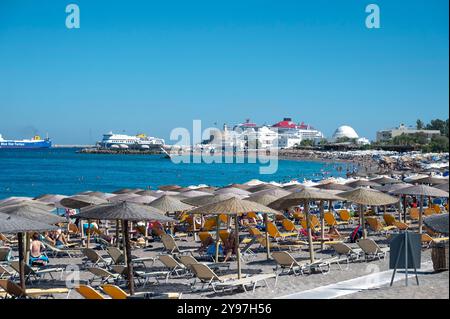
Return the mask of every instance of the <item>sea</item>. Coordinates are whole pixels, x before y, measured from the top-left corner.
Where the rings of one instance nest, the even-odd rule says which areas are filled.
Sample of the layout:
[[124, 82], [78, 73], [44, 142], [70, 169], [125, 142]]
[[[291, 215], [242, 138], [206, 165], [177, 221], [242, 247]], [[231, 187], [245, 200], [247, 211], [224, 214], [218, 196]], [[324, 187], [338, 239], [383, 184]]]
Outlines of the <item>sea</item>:
[[45, 194], [54, 194], [71, 195], [85, 191], [93, 191], [110, 192], [122, 188], [157, 189], [158, 186], [175, 184], [186, 187], [192, 185], [206, 184], [213, 186], [223, 186], [233, 183], [243, 183], [253, 179], [269, 182], [288, 182], [294, 180], [318, 180], [328, 177], [334, 177], [345, 176], [348, 164], [311, 161], [302, 161], [282, 160], [278, 161], [278, 168], [274, 174], [260, 174], [260, 168], [269, 164], [260, 162], [252, 163], [247, 162], [241, 163], [225, 163], [225, 159], [217, 159], [215, 163], [207, 163], [187, 157], [184, 163], [175, 163], [162, 155], [96, 154], [83, 154], [72, 148], [52, 148], [35, 150], [5, 149], [0, 149], [0, 200], [12, 196], [23, 196], [34, 197]]

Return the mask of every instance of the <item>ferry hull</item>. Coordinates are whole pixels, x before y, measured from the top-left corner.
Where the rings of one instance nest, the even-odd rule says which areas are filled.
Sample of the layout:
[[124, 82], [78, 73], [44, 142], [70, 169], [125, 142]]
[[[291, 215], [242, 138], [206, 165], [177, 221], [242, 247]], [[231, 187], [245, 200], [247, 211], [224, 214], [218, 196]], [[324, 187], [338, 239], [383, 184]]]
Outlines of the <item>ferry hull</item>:
[[42, 149], [51, 148], [53, 142], [44, 140], [42, 141], [31, 142], [13, 141], [0, 141], [0, 149]]

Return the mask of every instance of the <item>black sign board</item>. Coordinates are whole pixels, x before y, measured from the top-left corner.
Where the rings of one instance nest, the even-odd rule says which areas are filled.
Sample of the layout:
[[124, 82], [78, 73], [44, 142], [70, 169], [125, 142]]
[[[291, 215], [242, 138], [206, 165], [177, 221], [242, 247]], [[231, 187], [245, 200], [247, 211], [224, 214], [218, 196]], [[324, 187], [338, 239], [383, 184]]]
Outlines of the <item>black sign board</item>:
[[407, 264], [409, 269], [414, 269], [412, 268], [420, 269], [421, 263], [421, 234], [408, 232], [406, 236], [406, 232], [400, 234], [394, 235], [390, 243], [390, 269], [405, 269], [405, 248], [409, 249], [407, 252], [408, 262]]

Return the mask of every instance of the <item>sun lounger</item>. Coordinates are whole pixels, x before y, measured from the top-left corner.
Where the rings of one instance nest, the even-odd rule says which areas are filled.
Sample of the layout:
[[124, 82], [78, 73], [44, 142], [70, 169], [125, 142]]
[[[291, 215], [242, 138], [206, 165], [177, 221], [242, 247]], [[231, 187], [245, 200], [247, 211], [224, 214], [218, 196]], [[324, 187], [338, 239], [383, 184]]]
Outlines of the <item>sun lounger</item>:
[[195, 285], [198, 278], [202, 284], [202, 290], [211, 286], [214, 292], [218, 292], [217, 288], [222, 288], [222, 292], [223, 291], [228, 288], [232, 289], [238, 287], [242, 287], [246, 291], [246, 286], [251, 285], [254, 291], [258, 282], [264, 281], [267, 286], [267, 279], [276, 277], [276, 274], [261, 274], [250, 276], [243, 275], [245, 276], [239, 280], [237, 274], [234, 274], [219, 276], [210, 268], [206, 265], [199, 263], [192, 265], [192, 269], [195, 275], [195, 279], [191, 285], [192, 289], [195, 289]]
[[[199, 263], [193, 256], [187, 255], [180, 255], [182, 256], [178, 256], [179, 261], [187, 268], [191, 270], [192, 268], [192, 264], [196, 264]], [[211, 269], [216, 270], [222, 268], [230, 269], [230, 264], [229, 262], [223, 263], [207, 262], [199, 262], [204, 264], [209, 266]]]
[[10, 271], [7, 267], [6, 269], [6, 265], [1, 265], [0, 263], [0, 279], [9, 278], [14, 276], [15, 275], [15, 271]]
[[[296, 275], [303, 275], [304, 271], [308, 269], [308, 262], [306, 261], [302, 262], [298, 262], [290, 253], [283, 251], [272, 251], [272, 257], [275, 261], [277, 265], [275, 269], [277, 277], [281, 274], [288, 274], [292, 271]], [[278, 273], [279, 268], [282, 270]]]
[[363, 250], [366, 261], [377, 258], [380, 260], [386, 256], [387, 252], [389, 252], [389, 247], [387, 247], [381, 248], [376, 242], [371, 239], [359, 239], [357, 242], [358, 246]]
[[7, 264], [9, 261], [10, 256], [11, 252], [11, 248], [9, 247], [0, 247], [0, 264]]
[[158, 294], [151, 292], [137, 292], [132, 296], [131, 296], [119, 287], [115, 285], [107, 284], [101, 286], [103, 292], [111, 297], [111, 299], [131, 299], [129, 298], [136, 299], [180, 299], [182, 294], [183, 293], [162, 293]]
[[331, 244], [331, 246], [335, 251], [338, 256], [345, 256], [350, 260], [358, 260], [364, 255], [362, 249], [360, 248], [353, 248], [348, 245], [348, 244], [341, 242], [337, 243]]
[[[51, 279], [54, 279], [53, 275], [54, 273], [58, 273], [60, 274], [60, 278], [61, 280], [64, 270], [65, 269], [61, 267], [45, 268], [46, 267], [37, 269], [33, 268], [27, 264], [25, 262], [24, 267], [25, 274], [25, 279], [30, 281], [37, 280], [38, 282], [47, 274], [49, 275]], [[19, 272], [19, 261], [17, 260], [13, 260], [15, 261], [11, 261], [10, 265], [16, 272], [16, 276]]]
[[331, 212], [325, 212], [324, 215], [324, 220], [327, 225], [331, 227], [338, 227], [342, 225], [348, 225], [349, 222], [347, 221], [337, 221], [333, 213]]
[[99, 280], [100, 280], [100, 284], [108, 283], [112, 279], [115, 283], [116, 282], [121, 279], [121, 274], [116, 273], [112, 273], [108, 270], [97, 267], [88, 267], [87, 270], [88, 271], [93, 274], [93, 276], [89, 281], [90, 286], [94, 281]]
[[293, 237], [297, 238], [299, 235], [299, 233], [297, 232], [291, 232], [281, 233], [278, 229], [272, 222], [268, 222], [267, 225], [267, 229], [269, 236], [270, 236], [276, 240], [276, 241], [283, 240], [289, 237]]
[[80, 295], [86, 299], [99, 300], [101, 300], [106, 299], [106, 298], [94, 289], [91, 287], [87, 285], [84, 285], [80, 284], [78, 288], [77, 286], [75, 289]]
[[[125, 263], [125, 256], [122, 251], [118, 248], [113, 246], [107, 247], [107, 251], [111, 258], [113, 263], [116, 264], [121, 264]], [[132, 256], [132, 261], [133, 263], [143, 265], [141, 266], [146, 267], [145, 262], [150, 261], [151, 261], [151, 266], [153, 265], [156, 259], [156, 257], [138, 257]]]
[[161, 240], [163, 244], [166, 251], [170, 254], [179, 254], [192, 253], [197, 250], [196, 248], [190, 249], [186, 249], [180, 250], [176, 242], [172, 236], [168, 234], [162, 234], [161, 236]]
[[83, 248], [82, 251], [85, 257], [84, 264], [86, 266], [94, 267], [98, 266], [102, 266], [106, 267], [110, 265], [112, 263], [112, 259], [110, 258], [105, 258], [100, 255], [97, 251], [91, 248]]
[[267, 280], [271, 278], [276, 278], [276, 274], [256, 274], [239, 279], [231, 280], [217, 283], [213, 285], [213, 290], [217, 292], [218, 288], [222, 288], [222, 291], [224, 291], [228, 288], [232, 289], [242, 287], [245, 292], [247, 292], [247, 286], [251, 286], [252, 292], [254, 293], [257, 286], [260, 281], [264, 282], [265, 286], [269, 287]]
[[58, 248], [46, 242], [45, 245], [46, 248], [52, 257], [57, 257], [60, 255], [66, 255], [70, 258], [74, 257], [72, 256], [82, 255], [81, 251], [80, 249]]
[[188, 272], [188, 268], [184, 265], [183, 264], [178, 262], [175, 258], [170, 255], [159, 255], [158, 259], [169, 271], [169, 275], [168, 273], [167, 279], [172, 276], [175, 275], [175, 277], [180, 277], [185, 276]]
[[10, 296], [12, 298], [30, 298], [49, 297], [53, 297], [54, 294], [68, 294], [70, 289], [64, 288], [51, 288], [43, 289], [33, 288], [29, 288], [23, 291], [21, 287], [11, 280], [1, 279], [0, 282], [0, 287], [6, 292], [6, 297]]
[[374, 217], [368, 217], [367, 216], [366, 221], [369, 226], [369, 229], [376, 233], [384, 233], [386, 236], [389, 231], [391, 231], [397, 229], [397, 227], [392, 225], [390, 226], [384, 226], [378, 218]]
[[424, 246], [428, 248], [434, 243], [444, 242], [449, 240], [449, 237], [432, 237], [428, 234], [426, 233], [422, 233], [421, 236], [421, 241]]

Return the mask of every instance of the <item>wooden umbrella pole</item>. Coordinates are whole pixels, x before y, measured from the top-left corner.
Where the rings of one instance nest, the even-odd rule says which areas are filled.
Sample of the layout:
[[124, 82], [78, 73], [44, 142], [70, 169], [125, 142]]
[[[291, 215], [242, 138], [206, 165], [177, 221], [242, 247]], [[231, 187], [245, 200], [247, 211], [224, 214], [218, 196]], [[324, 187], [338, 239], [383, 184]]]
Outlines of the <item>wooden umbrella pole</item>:
[[309, 201], [307, 200], [306, 199], [304, 204], [305, 210], [305, 216], [307, 224], [308, 239], [310, 254], [310, 260], [312, 264], [315, 261], [313, 244], [312, 235], [311, 224], [309, 212]]
[[361, 204], [360, 203], [359, 207], [361, 219], [361, 226], [363, 230], [363, 238], [366, 239], [367, 237], [365, 226], [365, 218], [363, 209], [363, 205]]
[[236, 214], [235, 221], [235, 235], [236, 241], [235, 239], [236, 245], [236, 253], [237, 263], [238, 275], [238, 279], [241, 279], [241, 263], [240, 258], [239, 239], [239, 225], [238, 214]]
[[88, 222], [87, 231], [87, 240], [86, 247], [89, 248], [90, 237], [91, 231], [90, 227], [91, 225], [89, 218], [87, 221]]
[[22, 289], [24, 293], [25, 291], [25, 280], [24, 254], [24, 238], [23, 233], [18, 233], [18, 240], [19, 260], [19, 272], [20, 282], [20, 286]]
[[[325, 235], [324, 232], [325, 227], [324, 214], [324, 203], [321, 199], [319, 206], [320, 204], [320, 209], [321, 227], [321, 249], [323, 252], [324, 248]], [[331, 211], [331, 205], [330, 207], [330, 213]]]
[[422, 194], [419, 198], [420, 198], [420, 202], [419, 207], [420, 207], [419, 220], [419, 234], [422, 234], [423, 222], [423, 200], [424, 198]]
[[116, 247], [120, 247], [119, 234], [120, 227], [120, 223], [119, 220], [116, 220], [116, 232], [115, 230], [116, 236]]
[[133, 271], [133, 267], [131, 255], [131, 250], [129, 237], [128, 226], [128, 221], [123, 219], [122, 224], [123, 235], [125, 242], [125, 248], [126, 252], [125, 252], [127, 268], [128, 285], [130, 293], [130, 295], [134, 295], [134, 284]]
[[268, 217], [266, 212], [263, 216], [264, 216], [265, 233], [266, 249], [266, 259], [269, 260], [270, 260], [270, 245], [269, 241], [268, 226]]
[[220, 215], [217, 215], [216, 220], [216, 235], [215, 252], [215, 262], [218, 263], [219, 252], [220, 238]]
[[407, 199], [406, 195], [403, 195], [403, 207], [404, 217], [403, 215], [404, 219], [404, 223], [408, 222], [407, 221]]

